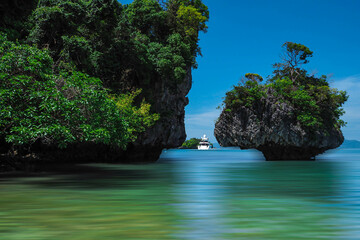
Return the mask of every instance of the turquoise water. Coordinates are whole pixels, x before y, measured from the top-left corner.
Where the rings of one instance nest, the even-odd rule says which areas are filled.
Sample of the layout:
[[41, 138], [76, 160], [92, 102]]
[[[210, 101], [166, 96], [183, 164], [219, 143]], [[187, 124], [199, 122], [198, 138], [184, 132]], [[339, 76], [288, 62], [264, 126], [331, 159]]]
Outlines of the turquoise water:
[[38, 174], [0, 175], [0, 239], [137, 239], [360, 239], [360, 149], [342, 149], [319, 156], [316, 162], [265, 162], [260, 154], [250, 151], [216, 149], [209, 151], [185, 150], [169, 150], [163, 153], [157, 164], [137, 165], [119, 165], [99, 164], [64, 166], [57, 170], [48, 170]]

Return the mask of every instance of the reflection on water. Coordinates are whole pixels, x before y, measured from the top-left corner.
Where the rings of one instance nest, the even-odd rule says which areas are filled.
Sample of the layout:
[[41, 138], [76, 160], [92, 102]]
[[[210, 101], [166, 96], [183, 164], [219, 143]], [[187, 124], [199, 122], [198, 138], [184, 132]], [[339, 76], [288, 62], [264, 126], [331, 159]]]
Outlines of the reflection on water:
[[0, 180], [0, 239], [168, 239], [357, 239], [360, 234], [360, 167], [360, 150], [348, 150], [345, 149], [321, 156], [317, 162], [267, 162], [254, 152], [235, 150], [196, 151], [188, 150], [171, 150], [164, 152], [158, 163], [146, 165], [112, 165], [100, 164], [69, 166], [62, 166], [55, 171], [48, 170], [41, 173], [14, 177], [3, 174]]

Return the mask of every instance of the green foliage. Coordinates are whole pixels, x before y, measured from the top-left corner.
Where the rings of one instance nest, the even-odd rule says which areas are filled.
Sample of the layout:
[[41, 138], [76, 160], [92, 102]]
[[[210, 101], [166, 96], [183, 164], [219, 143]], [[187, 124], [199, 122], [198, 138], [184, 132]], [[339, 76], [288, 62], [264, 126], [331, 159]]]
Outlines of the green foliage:
[[204, 23], [208, 20], [207, 17], [203, 16], [197, 8], [191, 5], [187, 6], [181, 4], [177, 12], [177, 17], [181, 25], [184, 26], [185, 35], [193, 39], [197, 39], [199, 30], [201, 27], [204, 31], [207, 27]]
[[[279, 97], [291, 105], [295, 108], [294, 113], [297, 117], [297, 120], [303, 125], [308, 127], [319, 128], [327, 126], [335, 125], [340, 127], [345, 126], [345, 122], [339, 119], [344, 113], [344, 111], [341, 107], [348, 98], [345, 91], [339, 91], [336, 89], [330, 88], [326, 81], [326, 84], [322, 84], [325, 80], [323, 75], [318, 81], [313, 81], [314, 76], [310, 76], [308, 84], [304, 85], [294, 85], [292, 81], [288, 78], [276, 79], [267, 87], [274, 89], [278, 97]], [[316, 85], [315, 83], [321, 83]]]
[[69, 144], [77, 142], [95, 142], [125, 148], [128, 142], [133, 141], [138, 133], [142, 132], [160, 117], [156, 114], [149, 114], [150, 105], [143, 102], [139, 108], [132, 105], [134, 99], [141, 91], [122, 95], [109, 95], [108, 90], [104, 89], [100, 80], [77, 71], [61, 71], [57, 74], [52, 70], [53, 62], [47, 51], [26, 45], [10, 42], [1, 34], [0, 39], [0, 137], [15, 145], [30, 145], [39, 140], [65, 147]]
[[[192, 138], [190, 139], [185, 141], [180, 148], [185, 149], [197, 149], [197, 147], [201, 141], [201, 139], [199, 138]], [[211, 146], [214, 144], [210, 143]]]
[[183, 38], [185, 42], [191, 46], [191, 51], [194, 55], [201, 54], [200, 48], [197, 43], [198, 41], [198, 33], [201, 31], [206, 32], [208, 27], [206, 23], [209, 19], [209, 12], [207, 6], [203, 4], [201, 0], [168, 0], [166, 3], [167, 11], [169, 16], [168, 21], [172, 27], [175, 27], [176, 32], [180, 34]]
[[259, 74], [253, 73], [246, 73], [245, 76], [246, 79], [257, 82], [262, 82], [263, 80], [263, 79]]
[[162, 31], [164, 31], [166, 27], [165, 22], [166, 22], [167, 14], [156, 0], [135, 0], [126, 8], [125, 12], [128, 20], [131, 25], [132, 26], [140, 31], [141, 33], [153, 38], [159, 37], [163, 34]]
[[[177, 90], [177, 84], [181, 83], [191, 67], [196, 67], [195, 57], [201, 52], [198, 45], [198, 31], [206, 31], [209, 12], [201, 0], [170, 0], [161, 6], [157, 0], [134, 0], [130, 5], [122, 5], [116, 0], [39, 0], [28, 1], [20, 0], [12, 1], [6, 0], [0, 6], [0, 32], [7, 32], [11, 41], [6, 40], [1, 34], [0, 66], [0, 141], [5, 140], [14, 145], [30, 145], [38, 141], [43, 141], [63, 147], [69, 144], [83, 142], [95, 142], [123, 148], [141, 132], [155, 123], [163, 113], [151, 114], [151, 106], [143, 101], [144, 97], [152, 102], [154, 87], [161, 81]], [[18, 37], [21, 42], [14, 42]]]
[[307, 91], [302, 87], [294, 88], [292, 81], [288, 78], [284, 78], [282, 79], [277, 79], [272, 83], [267, 86], [275, 90], [275, 96], [293, 106], [296, 110], [295, 114], [297, 115], [297, 119], [302, 125], [310, 127], [323, 127], [320, 116], [319, 107], [316, 103], [316, 99], [309, 94], [311, 93]]
[[155, 0], [136, 0], [125, 6], [114, 0], [93, 0], [89, 1], [81, 0], [44, 0], [39, 2], [38, 6], [31, 16], [30, 21], [32, 28], [27, 42], [34, 43], [39, 47], [48, 49], [56, 64], [63, 67], [74, 66], [79, 70], [100, 78], [106, 86], [117, 92], [125, 92], [134, 86], [145, 89], [142, 95], [147, 94], [146, 90], [160, 77], [165, 78], [176, 84], [182, 81], [190, 67], [196, 67], [195, 57], [199, 53], [198, 40], [198, 31], [205, 31], [207, 27], [205, 23], [208, 19], [208, 11], [201, 1], [175, 1], [167, 4], [173, 7], [166, 8], [162, 6]]
[[181, 36], [178, 34], [174, 34], [169, 36], [165, 45], [158, 43], [150, 43], [148, 51], [148, 58], [156, 68], [157, 72], [163, 77], [169, 77], [175, 81], [179, 81], [183, 80], [186, 74], [186, 67], [192, 64], [192, 57], [190, 50], [190, 46], [183, 42]]
[[201, 139], [196, 138], [192, 138], [190, 139], [185, 141], [180, 148], [187, 149], [197, 149], [197, 147], [199, 144], [201, 140]]
[[312, 56], [312, 52], [306, 46], [299, 44], [288, 42], [283, 45], [286, 49], [284, 62], [275, 65], [277, 68], [267, 84], [261, 85], [258, 83], [263, 79], [256, 74], [249, 73], [245, 75], [245, 80], [240, 84], [227, 93], [224, 101], [225, 109], [230, 111], [237, 108], [244, 107], [251, 107], [255, 104], [263, 104], [267, 93], [274, 95], [278, 100], [292, 106], [293, 110], [290, 114], [304, 127], [313, 130], [334, 127], [339, 128], [347, 124], [339, 118], [345, 113], [341, 106], [347, 101], [348, 97], [345, 91], [341, 91], [329, 87], [326, 76], [317, 77], [310, 75], [303, 69], [296, 67], [300, 64], [304, 64], [308, 62], [307, 58]]
[[38, 0], [2, 0], [0, 4], [0, 32], [7, 33], [8, 39], [13, 40], [23, 40], [28, 33], [29, 27], [26, 21], [28, 17], [36, 6]]
[[291, 42], [287, 42], [282, 45], [286, 48], [286, 53], [293, 61], [293, 65], [295, 65], [303, 63], [303, 64], [308, 63], [308, 57], [312, 57], [313, 52], [307, 47], [304, 45], [296, 43]]
[[182, 20], [184, 21], [182, 24], [177, 26], [184, 29], [191, 27], [198, 29], [198, 31], [206, 31], [208, 27], [207, 27], [206, 23], [209, 18], [209, 11], [207, 5], [203, 4], [201, 0], [169, 0], [166, 2], [167, 10], [177, 17], [178, 22]]
[[87, 7], [83, 1], [71, 1], [49, 0], [41, 0], [36, 8], [33, 12], [30, 18], [30, 22], [33, 27], [30, 31], [28, 42], [35, 43], [41, 48], [49, 48], [53, 57], [57, 56], [61, 52], [63, 45], [62, 37], [65, 35], [73, 35], [77, 33], [78, 29], [77, 23], [82, 22], [86, 15], [85, 8]]
[[[282, 55], [282, 62], [273, 64], [275, 69], [273, 78], [270, 79], [270, 81], [280, 78], [286, 77], [290, 78], [292, 82], [302, 81], [303, 79], [308, 77], [306, 71], [300, 68], [301, 65], [309, 62], [308, 58], [312, 56], [313, 52], [309, 48], [304, 45], [296, 43], [291, 42], [287, 42], [283, 44], [284, 51]], [[306, 80], [303, 84], [307, 84]]]
[[235, 109], [242, 106], [250, 107], [255, 103], [265, 96], [265, 90], [264, 86], [259, 84], [258, 81], [249, 80], [244, 83], [240, 83], [236, 86], [235, 87], [234, 85], [232, 90], [226, 93], [226, 96], [224, 100], [224, 104], [226, 109]]
[[137, 134], [142, 132], [146, 130], [146, 128], [151, 127], [156, 121], [160, 119], [160, 114], [150, 114], [150, 109], [151, 105], [145, 102], [145, 100], [142, 101], [139, 107], [133, 105], [135, 98], [143, 91], [139, 89], [135, 91], [126, 94], [116, 95], [109, 95], [110, 99], [115, 103], [117, 108], [128, 123], [127, 132], [129, 136], [132, 141], [136, 140]]

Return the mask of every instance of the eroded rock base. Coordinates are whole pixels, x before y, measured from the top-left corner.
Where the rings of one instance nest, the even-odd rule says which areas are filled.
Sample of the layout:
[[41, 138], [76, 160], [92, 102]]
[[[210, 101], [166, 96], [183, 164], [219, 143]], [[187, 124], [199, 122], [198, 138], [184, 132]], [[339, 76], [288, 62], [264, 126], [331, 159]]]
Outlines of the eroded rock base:
[[277, 146], [273, 147], [264, 147], [257, 149], [262, 152], [264, 156], [267, 161], [311, 161], [315, 160], [315, 156], [324, 152], [326, 150], [323, 150], [315, 148], [307, 148], [307, 149], [296, 147], [288, 147]]

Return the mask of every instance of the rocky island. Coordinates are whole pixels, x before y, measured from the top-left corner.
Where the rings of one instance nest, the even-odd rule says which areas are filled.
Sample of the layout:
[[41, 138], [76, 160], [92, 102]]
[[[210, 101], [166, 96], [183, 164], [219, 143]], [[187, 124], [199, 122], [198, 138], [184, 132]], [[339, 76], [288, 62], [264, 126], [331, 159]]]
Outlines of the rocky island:
[[339, 118], [344, 112], [341, 107], [348, 97], [345, 92], [330, 88], [326, 76], [317, 77], [309, 74], [301, 66], [307, 63], [313, 52], [303, 45], [290, 42], [283, 44], [284, 52], [281, 63], [274, 64], [275, 70], [273, 74], [268, 80], [266, 84], [261, 84], [263, 78], [257, 74], [248, 73], [234, 89], [226, 93], [226, 97], [224, 101], [224, 108], [215, 126], [214, 134], [221, 146], [238, 146], [242, 149], [256, 149], [262, 152], [266, 160], [310, 160], [329, 149], [337, 148], [343, 143], [344, 139], [340, 128], [346, 124]]
[[201, 1], [179, 0], [160, 1], [154, 0], [135, 0], [125, 5], [118, 1], [98, 0], [65, 0], [30, 1], [20, 0], [5, 0], [0, 5], [0, 169], [20, 168], [23, 163], [31, 160], [69, 162], [156, 162], [163, 148], [171, 148], [180, 146], [186, 138], [184, 122], [184, 108], [188, 103], [187, 95], [191, 87], [192, 79], [191, 70], [197, 66], [196, 58], [200, 53], [199, 42], [199, 32], [206, 31], [209, 14], [208, 8]]

